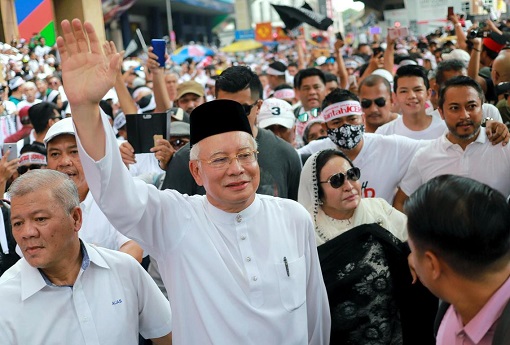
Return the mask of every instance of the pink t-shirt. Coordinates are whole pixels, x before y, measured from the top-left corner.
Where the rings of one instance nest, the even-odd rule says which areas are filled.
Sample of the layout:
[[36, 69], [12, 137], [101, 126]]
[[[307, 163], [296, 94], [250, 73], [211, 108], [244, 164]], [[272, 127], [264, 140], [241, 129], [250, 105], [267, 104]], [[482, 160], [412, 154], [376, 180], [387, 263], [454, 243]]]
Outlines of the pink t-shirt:
[[444, 316], [438, 331], [436, 339], [436, 345], [491, 345], [497, 325], [497, 322], [510, 298], [510, 277], [505, 282], [493, 295], [484, 306], [470, 322], [464, 326], [460, 316], [455, 310], [453, 306], [450, 306]]

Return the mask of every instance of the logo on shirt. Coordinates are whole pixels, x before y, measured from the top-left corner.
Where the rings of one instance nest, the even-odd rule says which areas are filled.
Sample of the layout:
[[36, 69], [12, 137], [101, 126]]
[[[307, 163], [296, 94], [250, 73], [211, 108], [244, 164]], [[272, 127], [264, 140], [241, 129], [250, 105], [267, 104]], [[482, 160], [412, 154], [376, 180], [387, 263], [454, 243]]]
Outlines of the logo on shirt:
[[361, 188], [363, 197], [366, 198], [374, 198], [376, 195], [375, 190], [372, 188], [367, 188], [368, 182], [369, 181], [364, 181], [362, 184]]
[[112, 306], [115, 305], [122, 303], [122, 301], [123, 300], [119, 299], [115, 301], [112, 301]]

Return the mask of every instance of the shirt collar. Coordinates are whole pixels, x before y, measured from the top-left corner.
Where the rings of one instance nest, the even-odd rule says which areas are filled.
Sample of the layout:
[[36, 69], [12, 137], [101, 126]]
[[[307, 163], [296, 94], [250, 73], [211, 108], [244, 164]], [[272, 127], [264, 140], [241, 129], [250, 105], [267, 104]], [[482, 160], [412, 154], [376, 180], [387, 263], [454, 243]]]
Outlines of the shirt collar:
[[[477, 345], [500, 317], [508, 301], [508, 297], [510, 294], [510, 278], [508, 278], [498, 290], [497, 290], [483, 307], [469, 323], [464, 328], [459, 330], [459, 332], [464, 331], [469, 338]], [[460, 320], [460, 316], [456, 313], [456, 317]]]
[[[42, 272], [37, 268], [31, 266], [25, 259], [21, 259], [21, 298], [23, 301], [33, 295], [47, 286], [54, 286]], [[107, 263], [94, 247], [80, 240], [83, 257], [81, 269], [83, 271], [89, 267], [91, 262], [100, 267], [109, 268]]]
[[240, 215], [243, 219], [249, 219], [256, 216], [260, 207], [261, 203], [258, 195], [255, 195], [254, 201], [245, 209], [240, 212], [235, 213], [231, 213], [227, 212], [221, 210], [209, 203], [206, 197], [203, 199], [206, 207], [207, 213], [213, 220], [215, 222], [227, 224], [234, 224], [241, 218], [237, 217]]
[[[484, 127], [480, 127], [479, 133], [476, 139], [473, 143], [469, 144], [468, 146], [474, 143], [481, 144], [485, 144], [488, 140]], [[457, 145], [457, 146], [461, 147], [457, 144], [453, 144], [447, 137], [448, 132], [449, 133], [448, 129], [441, 137], [441, 143], [444, 149], [446, 150]]]
[[90, 189], [87, 194], [85, 199], [80, 203], [80, 206], [85, 213], [89, 211], [93, 202], [93, 197], [90, 191]]

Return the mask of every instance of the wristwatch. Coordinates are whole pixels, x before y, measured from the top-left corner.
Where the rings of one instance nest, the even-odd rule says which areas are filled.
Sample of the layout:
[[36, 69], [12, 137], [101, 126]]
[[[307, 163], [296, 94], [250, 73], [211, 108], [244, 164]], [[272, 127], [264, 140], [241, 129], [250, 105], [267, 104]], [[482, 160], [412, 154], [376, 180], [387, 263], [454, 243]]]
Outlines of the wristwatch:
[[486, 127], [487, 122], [490, 121], [494, 121], [494, 119], [490, 117], [485, 117], [487, 118], [483, 118], [481, 122], [481, 126], [484, 127]]

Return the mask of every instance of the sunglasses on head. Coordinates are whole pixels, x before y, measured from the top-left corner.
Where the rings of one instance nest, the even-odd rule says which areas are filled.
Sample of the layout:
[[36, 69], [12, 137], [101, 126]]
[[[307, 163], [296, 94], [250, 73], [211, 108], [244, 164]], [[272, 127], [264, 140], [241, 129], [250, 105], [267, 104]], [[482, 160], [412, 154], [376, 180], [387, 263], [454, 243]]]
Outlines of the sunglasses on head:
[[258, 104], [258, 100], [256, 101], [252, 104], [251, 105], [247, 104], [242, 104], [243, 107], [247, 117], [248, 116], [249, 116], [253, 107]]
[[43, 165], [37, 164], [33, 164], [31, 165], [23, 166], [19, 166], [17, 169], [19, 175], [21, 175], [25, 173], [30, 170], [40, 169], [44, 166]]
[[329, 177], [330, 178], [326, 181], [320, 181], [320, 183], [328, 183], [332, 186], [330, 187], [337, 189], [341, 187], [344, 183], [346, 178], [351, 181], [357, 181], [360, 177], [360, 169], [356, 167], [354, 167], [348, 170], [347, 170], [345, 174], [340, 172]]
[[319, 108], [314, 108], [309, 111], [298, 115], [297, 118], [298, 121], [303, 122], [307, 122], [311, 117], [316, 118], [319, 116]]
[[361, 102], [361, 107], [364, 108], [369, 108], [372, 104], [372, 102], [376, 104], [376, 106], [380, 107], [384, 107], [386, 104], [386, 100], [384, 97], [380, 97], [373, 100], [369, 99], [362, 99]]

